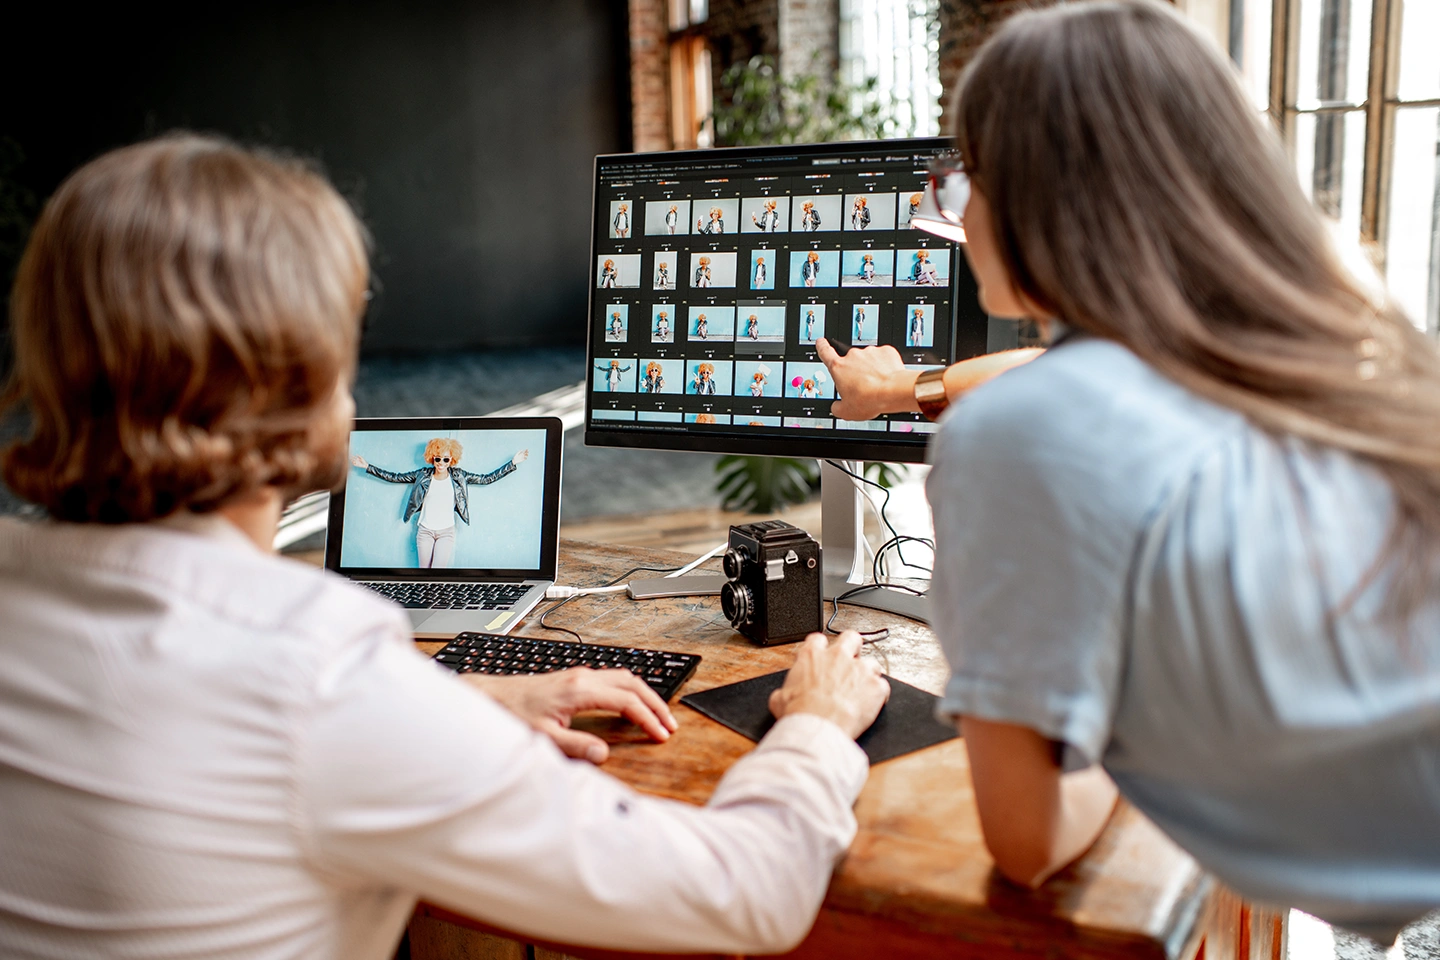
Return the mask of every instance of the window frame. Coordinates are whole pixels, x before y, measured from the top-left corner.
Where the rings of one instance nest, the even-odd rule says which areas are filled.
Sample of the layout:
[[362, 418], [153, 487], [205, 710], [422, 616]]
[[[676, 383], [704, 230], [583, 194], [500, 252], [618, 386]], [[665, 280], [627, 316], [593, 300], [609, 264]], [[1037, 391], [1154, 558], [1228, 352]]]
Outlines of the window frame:
[[1366, 119], [1360, 203], [1360, 239], [1367, 244], [1379, 270], [1384, 274], [1388, 252], [1385, 241], [1393, 170], [1393, 146], [1396, 115], [1401, 108], [1440, 106], [1440, 98], [1403, 99], [1398, 96], [1400, 36], [1404, 0], [1371, 0], [1370, 43], [1368, 52], [1366, 98], [1358, 104], [1344, 101], [1324, 102], [1303, 108], [1298, 105], [1300, 84], [1299, 67], [1300, 0], [1273, 0], [1271, 38], [1270, 114], [1293, 157], [1296, 146], [1297, 119], [1302, 115], [1362, 113]]

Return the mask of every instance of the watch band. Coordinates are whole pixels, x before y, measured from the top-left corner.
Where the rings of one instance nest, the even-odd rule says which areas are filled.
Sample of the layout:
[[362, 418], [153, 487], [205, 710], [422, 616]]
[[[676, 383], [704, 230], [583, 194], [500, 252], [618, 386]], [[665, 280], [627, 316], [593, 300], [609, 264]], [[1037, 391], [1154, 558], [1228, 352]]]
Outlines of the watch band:
[[915, 381], [914, 394], [921, 413], [929, 420], [934, 421], [945, 411], [949, 404], [943, 380], [946, 369], [942, 367], [922, 372]]

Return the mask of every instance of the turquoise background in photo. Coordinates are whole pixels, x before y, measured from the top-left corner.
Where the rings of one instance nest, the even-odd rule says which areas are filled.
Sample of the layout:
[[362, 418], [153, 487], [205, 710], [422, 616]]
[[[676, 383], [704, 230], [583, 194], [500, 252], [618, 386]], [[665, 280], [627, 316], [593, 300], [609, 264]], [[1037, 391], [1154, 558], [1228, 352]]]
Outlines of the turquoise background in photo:
[[686, 394], [696, 394], [694, 381], [698, 379], [698, 368], [701, 363], [709, 363], [713, 365], [714, 371], [712, 378], [716, 383], [716, 396], [731, 396], [732, 368], [732, 361], [689, 360], [685, 364], [685, 384], [684, 389]]
[[[454, 437], [463, 447], [459, 468], [482, 475], [500, 467], [522, 449], [529, 449], [529, 458], [510, 474], [491, 484], [467, 486], [470, 524], [466, 525], [456, 513], [456, 544], [452, 568], [483, 569], [532, 569], [540, 564], [545, 465], [545, 431], [514, 430], [436, 432], [432, 431], [352, 431], [349, 455], [361, 455], [370, 464], [398, 474], [425, 467], [422, 457], [428, 440], [437, 437]], [[364, 568], [417, 568], [418, 558], [415, 541], [418, 513], [406, 523], [403, 519], [413, 484], [386, 482], [350, 465], [345, 492], [341, 566]]]
[[[799, 305], [797, 328], [799, 342], [810, 343], [825, 335], [825, 324], [826, 304], [803, 303]], [[813, 336], [806, 336], [807, 312], [814, 311]]]
[[608, 371], [611, 360], [606, 358], [597, 358], [592, 368], [593, 391], [600, 393], [634, 393], [637, 388], [637, 361], [633, 358], [617, 358], [622, 372], [620, 386], [614, 392], [609, 389]]
[[735, 307], [729, 306], [698, 306], [692, 305], [688, 307], [687, 339], [696, 340], [696, 320], [701, 313], [706, 316], [708, 339], [732, 339], [734, 334]]
[[683, 392], [685, 377], [683, 360], [677, 359], [651, 359], [641, 358], [637, 363], [638, 378], [636, 387], [637, 391], [648, 394], [645, 388], [646, 371], [651, 363], [657, 363], [661, 366], [662, 388], [655, 394], [679, 394]]
[[[751, 252], [750, 263], [747, 279], [747, 285], [752, 289], [762, 289], [769, 290], [775, 288], [775, 274], [777, 266], [777, 257], [781, 255], [778, 251], [768, 249]], [[757, 285], [754, 281], [757, 263], [762, 257], [765, 262], [766, 275], [764, 282]]]
[[[906, 345], [910, 347], [928, 347], [933, 346], [935, 322], [935, 304], [928, 304], [912, 303], [904, 306], [904, 333]], [[917, 340], [913, 338], [911, 328], [914, 313], [917, 309], [921, 310], [924, 319], [922, 336]]]
[[782, 397], [782, 387], [783, 365], [777, 362], [765, 363], [757, 361], [736, 361], [734, 370], [736, 395], [743, 397], [754, 396], [751, 390], [752, 379], [762, 365], [769, 369], [760, 397]]
[[[919, 249], [910, 249], [897, 251], [897, 263], [896, 284], [914, 286], [913, 273], [918, 257]], [[932, 248], [925, 251], [942, 285], [946, 284], [950, 276], [950, 265], [951, 251], [943, 248]]]
[[737, 341], [749, 338], [749, 316], [753, 314], [757, 320], [757, 337], [762, 338], [770, 338], [783, 339], [785, 334], [785, 308], [781, 306], [738, 306], [737, 311]]
[[864, 256], [868, 254], [874, 258], [876, 280], [874, 286], [890, 286], [893, 279], [895, 251], [876, 249], [874, 250], [847, 250], [842, 252], [842, 274], [847, 284], [863, 284], [859, 277]]
[[606, 305], [603, 321], [606, 339], [610, 340], [610, 327], [613, 314], [620, 313], [622, 331], [619, 337], [611, 342], [622, 342], [628, 338], [628, 315], [629, 305], [624, 303], [611, 303]]
[[[819, 251], [820, 271], [814, 287], [838, 287], [840, 278], [840, 251]], [[793, 288], [806, 288], [801, 270], [807, 259], [809, 251], [792, 251], [790, 256], [789, 285]]]
[[802, 386], [793, 386], [793, 379], [798, 376], [803, 381], [808, 379], [815, 380], [817, 388], [817, 396], [821, 398], [834, 399], [834, 385], [823, 363], [816, 362], [800, 363], [786, 362], [784, 371], [785, 389], [785, 396], [789, 398], [800, 398]]

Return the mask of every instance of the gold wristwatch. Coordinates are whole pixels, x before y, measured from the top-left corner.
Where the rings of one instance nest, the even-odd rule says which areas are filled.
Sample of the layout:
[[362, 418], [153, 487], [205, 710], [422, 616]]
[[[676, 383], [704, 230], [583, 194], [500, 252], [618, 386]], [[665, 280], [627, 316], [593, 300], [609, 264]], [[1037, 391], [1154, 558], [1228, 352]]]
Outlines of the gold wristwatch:
[[931, 421], [936, 421], [949, 405], [949, 401], [943, 380], [946, 369], [942, 367], [922, 372], [915, 381], [914, 394], [921, 413]]

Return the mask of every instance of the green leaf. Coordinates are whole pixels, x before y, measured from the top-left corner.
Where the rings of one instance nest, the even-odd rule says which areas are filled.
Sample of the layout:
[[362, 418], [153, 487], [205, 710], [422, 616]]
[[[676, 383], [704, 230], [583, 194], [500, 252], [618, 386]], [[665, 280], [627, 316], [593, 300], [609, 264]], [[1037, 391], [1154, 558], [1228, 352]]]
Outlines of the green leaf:
[[814, 461], [787, 458], [726, 455], [716, 463], [717, 490], [721, 495], [723, 509], [772, 514], [786, 504], [802, 503], [809, 499], [814, 485], [818, 480], [818, 467]]

